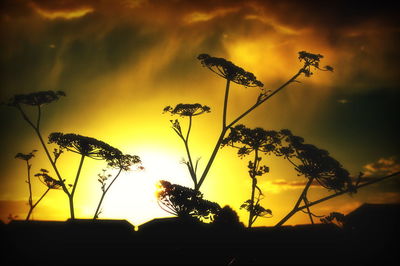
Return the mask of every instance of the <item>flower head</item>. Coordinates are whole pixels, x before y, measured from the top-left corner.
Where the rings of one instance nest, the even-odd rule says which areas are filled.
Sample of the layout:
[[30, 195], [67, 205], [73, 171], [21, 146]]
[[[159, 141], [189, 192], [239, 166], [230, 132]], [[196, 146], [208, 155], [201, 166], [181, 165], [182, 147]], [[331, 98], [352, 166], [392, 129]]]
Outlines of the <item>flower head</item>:
[[[341, 191], [348, 188], [352, 185], [350, 176], [348, 171], [344, 169], [340, 163], [329, 155], [329, 154], [326, 150], [320, 149], [313, 145], [304, 143], [304, 139], [300, 137], [292, 135], [292, 133], [288, 130], [283, 130], [279, 132], [284, 136], [282, 136], [283, 142], [282, 147], [276, 150], [276, 155], [283, 156], [294, 164], [296, 171], [308, 178], [315, 178], [320, 185], [328, 189], [332, 189], [336, 191]], [[297, 163], [296, 161], [292, 158], [297, 158]]]
[[27, 94], [18, 94], [9, 99], [8, 106], [19, 106], [17, 105], [24, 104], [34, 106], [40, 106], [44, 104], [48, 104], [52, 102], [56, 101], [62, 96], [66, 96], [65, 92], [61, 91], [38, 91], [40, 92], [36, 92]]
[[310, 77], [313, 73], [311, 71], [311, 67], [313, 67], [316, 69], [327, 71], [333, 71], [333, 67], [327, 65], [322, 70], [319, 65], [320, 61], [323, 57], [323, 55], [319, 54], [315, 54], [304, 51], [300, 51], [298, 59], [299, 57], [300, 62], [304, 61], [304, 65], [302, 71], [305, 75], [306, 77]]
[[262, 82], [258, 81], [253, 73], [245, 71], [243, 68], [237, 66], [230, 61], [223, 58], [212, 57], [207, 54], [201, 54], [196, 58], [200, 60], [203, 66], [208, 68], [215, 73], [220, 76], [224, 78], [240, 85], [247, 87], [262, 87], [264, 86]]
[[176, 115], [183, 116], [196, 116], [205, 113], [209, 113], [211, 108], [205, 105], [202, 105], [198, 103], [192, 104], [183, 104], [181, 103], [177, 105], [174, 108], [170, 106], [166, 106], [163, 111], [164, 113], [166, 112], [170, 112], [172, 116], [173, 115], [178, 114]]
[[117, 157], [122, 157], [122, 152], [116, 148], [113, 147], [102, 141], [93, 138], [71, 133], [65, 134], [58, 132], [54, 132], [49, 135], [49, 143], [55, 143], [60, 146], [60, 148], [64, 149], [95, 159], [111, 161]]
[[62, 187], [62, 182], [58, 180], [56, 180], [50, 176], [48, 175], [48, 171], [45, 169], [41, 169], [40, 171], [42, 172], [35, 174], [36, 178], [37, 176], [41, 182], [49, 188], [52, 189], [61, 189]]
[[38, 151], [36, 150], [31, 150], [33, 151], [27, 154], [19, 153], [18, 152], [15, 156], [15, 158], [23, 160], [28, 161], [32, 158], [34, 157], [34, 153]]
[[244, 126], [240, 124], [231, 129], [229, 134], [222, 142], [222, 146], [228, 145], [239, 149], [238, 152], [239, 156], [244, 156], [250, 154], [252, 151], [257, 150], [265, 153], [269, 153], [273, 152], [280, 143], [280, 137], [278, 132], [270, 130], [265, 130], [261, 128], [257, 128], [251, 129]]
[[125, 171], [128, 171], [132, 165], [141, 163], [141, 161], [139, 156], [119, 153], [115, 153], [109, 158], [107, 158], [108, 166], [115, 168], [121, 169]]
[[162, 180], [159, 182], [158, 201], [161, 208], [166, 211], [179, 217], [194, 217], [200, 219], [209, 219], [213, 216], [220, 210], [220, 206], [216, 203], [203, 199], [203, 194], [197, 190], [192, 189], [182, 186], [176, 184], [172, 184], [167, 181]]

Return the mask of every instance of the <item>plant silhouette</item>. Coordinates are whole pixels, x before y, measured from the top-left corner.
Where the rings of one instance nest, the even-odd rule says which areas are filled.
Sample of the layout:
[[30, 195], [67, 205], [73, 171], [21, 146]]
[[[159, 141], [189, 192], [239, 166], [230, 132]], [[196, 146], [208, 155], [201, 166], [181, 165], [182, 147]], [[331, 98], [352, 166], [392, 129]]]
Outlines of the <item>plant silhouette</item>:
[[341, 228], [343, 228], [343, 227], [345, 223], [346, 219], [344, 214], [339, 212], [331, 212], [329, 215], [324, 217], [320, 219], [321, 222], [327, 224], [334, 224]]
[[293, 165], [299, 176], [303, 176], [308, 180], [294, 207], [277, 225], [278, 226], [283, 224], [293, 215], [297, 212], [304, 209], [299, 209], [301, 202], [303, 202], [312, 224], [314, 223], [313, 218], [313, 214], [310, 210], [310, 203], [307, 197], [307, 193], [312, 183], [316, 181], [320, 185], [328, 190], [357, 192], [353, 184], [348, 171], [344, 169], [340, 163], [330, 156], [327, 151], [320, 149], [313, 145], [304, 143], [304, 139], [298, 136], [293, 135], [288, 129], [279, 131], [282, 139], [280, 147], [274, 151], [277, 156], [281, 156], [287, 160]]
[[261, 190], [257, 185], [257, 178], [269, 172], [269, 168], [265, 165], [261, 165], [262, 158], [259, 153], [271, 154], [280, 143], [280, 139], [279, 134], [275, 131], [267, 131], [261, 128], [250, 129], [241, 124], [232, 128], [229, 134], [222, 142], [222, 147], [226, 146], [230, 146], [238, 149], [238, 156], [242, 158], [250, 155], [254, 152], [254, 158], [248, 162], [249, 175], [252, 181], [251, 191], [251, 195], [250, 199], [244, 202], [241, 207], [245, 209], [249, 212], [248, 227], [251, 227], [258, 217], [272, 217], [272, 211], [261, 206], [260, 202], [263, 198], [263, 194]]
[[[231, 128], [251, 112], [277, 93], [290, 84], [297, 81], [297, 78], [304, 73], [304, 76], [309, 77], [313, 74], [312, 70], [316, 69], [326, 71], [333, 71], [333, 67], [327, 66], [321, 69], [319, 64], [323, 56], [319, 54], [314, 54], [303, 51], [301, 51], [298, 58], [303, 64], [296, 74], [278, 88], [273, 91], [268, 91], [262, 88], [265, 85], [260, 81], [259, 81], [253, 73], [249, 72], [229, 61], [223, 58], [213, 57], [207, 54], [201, 54], [197, 57], [200, 61], [202, 65], [226, 80], [224, 100], [223, 101], [221, 130], [218, 139], [206, 165], [201, 175], [197, 176], [197, 171], [198, 160], [194, 166], [190, 158], [190, 154], [188, 146], [188, 134], [184, 138], [182, 133], [177, 132], [185, 143], [186, 150], [189, 158], [187, 162], [189, 173], [194, 183], [194, 189], [199, 190], [208, 174], [211, 167], [215, 159], [227, 131], [227, 130]], [[260, 92], [254, 104], [241, 114], [230, 122], [227, 122], [228, 112], [228, 102], [231, 82], [232, 82], [245, 87], [258, 87]], [[168, 105], [163, 111], [169, 111], [174, 110]], [[177, 123], [173, 125], [175, 131], [179, 124]], [[177, 106], [185, 106], [183, 103]], [[189, 130], [191, 125], [189, 120]], [[192, 115], [185, 115], [187, 116], [192, 117]]]
[[33, 211], [33, 210], [46, 195], [49, 191], [51, 189], [59, 189], [61, 188], [60, 181], [58, 181], [54, 179], [48, 175], [48, 171], [46, 169], [42, 169], [41, 168], [40, 173], [35, 174], [36, 177], [39, 177], [39, 179], [43, 184], [47, 186], [47, 190], [42, 194], [38, 200], [34, 203], [33, 202], [32, 184], [30, 172], [31, 172], [31, 168], [32, 166], [29, 161], [34, 157], [34, 153], [38, 152], [36, 151], [38, 150], [33, 150], [33, 151], [27, 154], [19, 153], [16, 154], [15, 158], [20, 159], [26, 161], [27, 169], [27, 178], [26, 183], [28, 184], [29, 192], [29, 196], [28, 200], [29, 210], [25, 220], [29, 220]]
[[199, 160], [197, 158], [195, 165], [193, 162], [192, 157], [189, 146], [189, 138], [192, 126], [192, 118], [201, 114], [210, 112], [210, 108], [204, 104], [204, 106], [198, 103], [195, 104], [178, 104], [173, 108], [170, 106], [166, 106], [164, 109], [164, 113], [168, 112], [172, 115], [178, 115], [182, 117], [188, 117], [189, 119], [188, 128], [186, 133], [183, 132], [180, 123], [178, 119], [170, 120], [173, 129], [183, 142], [185, 147], [186, 152], [188, 159], [182, 161], [187, 167], [195, 187], [196, 189], [198, 181], [197, 178], [197, 168]]
[[104, 190], [101, 198], [93, 218], [97, 218], [100, 207], [106, 193], [122, 171], [127, 171], [132, 164], [139, 163], [140, 159], [138, 156], [124, 155], [119, 149], [115, 148], [104, 142], [91, 137], [89, 137], [71, 133], [65, 134], [58, 132], [54, 132], [49, 135], [49, 143], [54, 143], [58, 145], [61, 150], [66, 150], [80, 155], [80, 159], [79, 164], [74, 182], [70, 185], [71, 191], [67, 190], [66, 194], [67, 194], [69, 201], [71, 217], [73, 220], [75, 216], [74, 211], [74, 197], [78, 183], [83, 164], [86, 157], [98, 160], [105, 160], [110, 167], [119, 169], [119, 171], [108, 187]]
[[[100, 199], [94, 215], [93, 219], [97, 219], [101, 211], [100, 207], [101, 207], [103, 201], [106, 194], [110, 188], [120, 175], [122, 171], [129, 171], [131, 166], [137, 164], [141, 163], [139, 156], [119, 153], [114, 155], [114, 158], [108, 160], [108, 166], [118, 170], [116, 174], [113, 178], [111, 182], [107, 185], [107, 180], [113, 176], [110, 174], [105, 175], [105, 170], [103, 170], [103, 174], [98, 175], [99, 179], [98, 180], [101, 185], [102, 195]], [[138, 169], [144, 169], [141, 165]]]
[[185, 219], [189, 219], [195, 218], [200, 221], [205, 220], [213, 220], [213, 216], [216, 215], [221, 208], [217, 203], [213, 202], [203, 199], [203, 194], [197, 190], [185, 187], [180, 185], [174, 184], [164, 180], [159, 181], [159, 190], [157, 195], [158, 199], [158, 203], [161, 208], [165, 211], [171, 214], [179, 217]]

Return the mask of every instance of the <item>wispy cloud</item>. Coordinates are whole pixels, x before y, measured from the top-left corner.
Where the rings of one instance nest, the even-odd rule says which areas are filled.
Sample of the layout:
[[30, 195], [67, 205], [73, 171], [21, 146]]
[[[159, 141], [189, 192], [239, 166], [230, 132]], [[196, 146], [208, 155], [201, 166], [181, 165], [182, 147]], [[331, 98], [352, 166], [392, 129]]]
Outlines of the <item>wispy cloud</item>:
[[376, 162], [369, 163], [363, 166], [364, 170], [364, 176], [368, 177], [375, 176], [382, 176], [391, 174], [400, 171], [400, 163], [396, 157], [392, 155], [392, 157], [378, 159]]
[[[295, 190], [304, 188], [307, 182], [306, 180], [293, 181], [289, 181], [285, 179], [277, 179], [270, 181], [268, 180], [261, 182], [260, 186], [261, 186], [263, 191], [271, 193], [276, 194], [289, 190]], [[311, 187], [320, 187], [319, 183], [315, 181], [311, 184]]]

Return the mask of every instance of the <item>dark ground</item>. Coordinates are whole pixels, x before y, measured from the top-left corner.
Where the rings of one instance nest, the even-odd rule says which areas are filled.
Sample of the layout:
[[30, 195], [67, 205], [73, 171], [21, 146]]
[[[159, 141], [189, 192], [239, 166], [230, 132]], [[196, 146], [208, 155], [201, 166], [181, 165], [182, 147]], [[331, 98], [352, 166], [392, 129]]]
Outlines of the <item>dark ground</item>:
[[343, 229], [331, 224], [324, 224], [293, 226], [284, 226], [279, 228], [261, 227], [251, 229], [184, 222], [176, 218], [156, 219], [140, 227], [137, 232], [126, 220], [80, 220], [61, 222], [35, 221], [13, 221], [8, 224], [0, 224], [2, 248], [1, 265], [53, 264], [52, 265], [76, 263], [113, 264], [123, 263], [130, 264], [213, 264], [228, 265], [281, 263], [328, 264], [378, 263], [384, 265], [398, 261], [399, 257], [397, 220], [380, 217], [383, 224], [371, 226], [372, 218], [359, 225], [348, 223]]

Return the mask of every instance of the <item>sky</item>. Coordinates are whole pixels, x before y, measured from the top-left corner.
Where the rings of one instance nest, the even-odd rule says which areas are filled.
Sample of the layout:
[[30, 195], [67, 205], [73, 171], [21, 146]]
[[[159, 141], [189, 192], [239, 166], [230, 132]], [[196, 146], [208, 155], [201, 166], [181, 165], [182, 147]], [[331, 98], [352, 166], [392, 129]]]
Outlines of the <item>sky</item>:
[[[240, 121], [247, 126], [274, 130], [289, 129], [309, 143], [326, 150], [354, 176], [361, 172], [370, 177], [377, 177], [400, 170], [399, 135], [395, 125], [399, 123], [400, 77], [398, 70], [400, 39], [400, 24], [392, 1], [246, 1], [223, 0], [207, 1], [152, 0], [80, 1], [63, 0], [59, 1], [5, 0], [0, 3], [0, 32], [1, 102], [5, 102], [15, 94], [49, 90], [63, 90], [67, 96], [43, 108], [41, 131], [45, 137], [52, 132], [74, 133], [102, 140], [126, 153], [137, 155], [142, 159], [144, 170], [135, 169], [121, 176], [107, 194], [100, 218], [127, 219], [136, 226], [154, 218], [168, 215], [159, 208], [155, 197], [157, 180], [163, 180], [191, 187], [191, 180], [186, 168], [181, 162], [185, 155], [184, 147], [168, 121], [176, 118], [162, 113], [163, 107], [180, 103], [200, 103], [211, 107], [211, 112], [194, 118], [190, 143], [193, 156], [200, 159], [198, 168], [203, 170], [220, 132], [225, 81], [201, 65], [196, 57], [203, 53], [224, 58], [252, 73], [263, 83], [266, 90], [274, 90], [293, 76], [302, 66], [297, 57], [300, 50], [324, 55], [320, 65], [333, 65], [334, 72], [315, 71], [309, 79], [303, 76]], [[3, 105], [0, 109], [1, 133], [0, 219], [6, 222], [9, 215], [24, 220], [27, 210], [26, 162], [13, 158], [19, 152], [28, 153], [34, 149], [39, 150], [31, 161], [33, 174], [43, 168], [52, 170], [34, 132], [23, 120], [17, 110]], [[247, 212], [238, 208], [250, 195], [251, 183], [247, 171], [247, 158], [239, 159], [234, 148], [221, 149], [201, 189], [205, 198], [233, 208], [245, 223]], [[273, 210], [273, 218], [256, 220], [255, 226], [272, 226], [291, 210], [305, 183], [286, 161], [264, 155], [263, 162], [270, 167], [270, 173], [258, 179], [265, 196], [262, 205]], [[317, 215], [328, 215], [332, 210], [347, 213], [364, 203], [400, 203], [400, 184], [397, 176], [386, 181], [363, 189], [351, 196], [345, 195], [311, 208]], [[76, 194], [76, 211], [78, 219], [92, 217], [102, 192], [96, 176], [106, 167], [104, 162], [86, 160]], [[62, 191], [50, 191], [34, 211], [33, 219], [65, 220], [69, 217], [67, 198]], [[233, 119], [256, 101], [259, 90], [233, 84], [229, 98], [228, 121]], [[80, 159], [73, 154], [63, 154], [58, 161], [64, 175], [72, 181]], [[311, 200], [333, 193], [313, 185], [308, 195]], [[33, 180], [33, 198], [37, 200], [46, 188], [37, 180]], [[308, 223], [307, 215], [298, 213], [287, 224]], [[26, 111], [34, 118], [34, 109]]]

